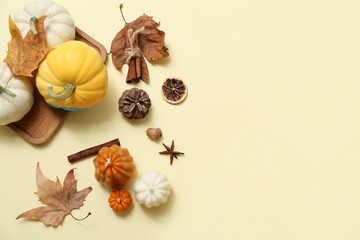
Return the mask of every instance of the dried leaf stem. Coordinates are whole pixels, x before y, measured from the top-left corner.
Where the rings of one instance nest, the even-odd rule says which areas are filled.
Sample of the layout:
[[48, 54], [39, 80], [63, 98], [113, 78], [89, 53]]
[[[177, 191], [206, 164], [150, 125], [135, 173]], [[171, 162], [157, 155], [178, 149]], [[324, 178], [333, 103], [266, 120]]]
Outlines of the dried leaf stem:
[[72, 213], [70, 213], [71, 217], [73, 217], [75, 220], [80, 221], [84, 220], [91, 215], [92, 215], [90, 211], [84, 218], [80, 219], [77, 218], [72, 215]]
[[120, 11], [123, 19], [125, 23], [126, 25], [127, 23], [127, 21], [126, 21], [122, 10], [123, 6], [123, 5], [121, 2], [119, 9], [120, 7]]
[[126, 26], [129, 26], [133, 28], [136, 28], [136, 26], [127, 22], [124, 16], [122, 9], [124, 5], [122, 4], [121, 3], [119, 8], [120, 8], [121, 15]]

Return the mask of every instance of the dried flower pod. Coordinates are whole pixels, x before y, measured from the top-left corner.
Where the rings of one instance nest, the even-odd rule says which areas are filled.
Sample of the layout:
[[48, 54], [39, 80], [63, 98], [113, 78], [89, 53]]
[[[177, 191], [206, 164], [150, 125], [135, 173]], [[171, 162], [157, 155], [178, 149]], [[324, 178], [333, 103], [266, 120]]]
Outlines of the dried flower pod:
[[156, 140], [160, 138], [162, 136], [162, 132], [160, 128], [148, 128], [146, 131], [147, 136], [152, 140]]
[[140, 119], [144, 118], [149, 111], [149, 110], [151, 106], [151, 101], [148, 94], [143, 90], [136, 88], [131, 88], [133, 89], [125, 90], [123, 93], [121, 97], [118, 102], [119, 106], [119, 111], [126, 117], [130, 119]]

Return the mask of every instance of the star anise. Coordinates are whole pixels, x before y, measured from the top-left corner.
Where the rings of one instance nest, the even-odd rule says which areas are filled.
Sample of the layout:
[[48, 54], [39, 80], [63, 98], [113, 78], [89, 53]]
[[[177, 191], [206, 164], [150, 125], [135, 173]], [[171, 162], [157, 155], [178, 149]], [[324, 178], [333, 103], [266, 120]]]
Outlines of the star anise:
[[170, 147], [169, 147], [163, 143], [162, 143], [164, 147], [165, 147], [167, 151], [163, 151], [158, 153], [161, 154], [169, 154], [170, 156], [170, 163], [172, 166], [174, 156], [177, 160], [177, 155], [183, 155], [184, 153], [176, 151], [174, 151], [174, 140], [172, 140], [172, 143]]
[[151, 101], [148, 94], [143, 90], [137, 88], [134, 88], [124, 91], [118, 103], [119, 105], [119, 111], [126, 117], [130, 119], [139, 119], [144, 118], [149, 111], [149, 110], [151, 106]]
[[187, 88], [185, 84], [181, 79], [175, 78], [169, 78], [167, 79], [166, 79], [162, 86], [162, 95], [165, 100], [166, 101], [173, 104], [177, 104], [181, 102], [186, 98], [187, 94]]

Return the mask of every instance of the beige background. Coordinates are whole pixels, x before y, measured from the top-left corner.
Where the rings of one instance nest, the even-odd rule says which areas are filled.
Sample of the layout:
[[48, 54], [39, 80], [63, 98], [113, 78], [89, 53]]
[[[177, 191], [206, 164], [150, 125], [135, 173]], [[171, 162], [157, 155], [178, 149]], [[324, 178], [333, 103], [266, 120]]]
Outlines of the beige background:
[[[316, 0], [290, 1], [286, 0], [198, 1], [124, 1], [126, 18], [131, 21], [143, 13], [154, 16], [166, 33], [166, 40], [171, 56], [160, 64], [149, 65], [151, 81], [148, 85], [142, 83], [131, 85], [125, 84], [126, 68], [120, 73], [113, 66], [110, 58], [107, 63], [110, 87], [106, 98], [91, 110], [72, 113], [52, 141], [44, 146], [30, 145], [6, 127], [0, 127], [0, 146], [2, 169], [0, 176], [0, 239], [97, 239], [101, 238], [132, 239], [228, 239], [341, 240], [360, 239], [360, 107], [360, 2], [356, 0]], [[173, 185], [173, 192], [167, 204], [158, 208], [146, 209], [135, 202], [130, 212], [124, 216], [114, 214], [107, 204], [108, 192], [93, 178], [94, 170], [91, 158], [70, 165], [65, 156], [80, 150], [117, 137], [133, 156], [138, 171], [126, 188], [132, 192], [132, 185], [140, 173], [156, 168], [166, 174]], [[69, 170], [75, 166], [79, 189], [92, 185], [93, 189], [82, 208], [72, 213], [80, 218], [90, 211], [94, 214], [83, 222], [77, 222], [68, 215], [59, 228], [45, 227], [42, 223], [15, 219], [22, 212], [41, 205], [36, 196], [35, 168], [38, 161], [46, 176], [52, 179], [59, 175], [61, 182]], [[57, 0], [67, 7], [79, 27], [99, 41], [109, 50], [113, 36], [124, 26], [118, 9], [119, 1], [95, 0], [80, 1]], [[142, 121], [126, 121], [117, 110], [117, 101], [123, 91], [135, 86], [148, 91], [153, 104], [150, 114]], [[185, 80], [190, 90], [186, 102], [177, 106], [168, 105], [159, 94], [162, 80], [170, 76], [178, 76]], [[0, 59], [5, 58], [9, 39], [7, 19], [23, 7], [27, 0], [11, 1], [1, 0], [0, 16]], [[157, 154], [164, 149], [160, 142], [170, 143], [173, 138], [176, 143], [176, 148], [187, 153], [170, 167], [168, 157]], [[157, 143], [148, 140], [144, 132], [149, 127], [161, 127], [164, 133], [162, 141]]]

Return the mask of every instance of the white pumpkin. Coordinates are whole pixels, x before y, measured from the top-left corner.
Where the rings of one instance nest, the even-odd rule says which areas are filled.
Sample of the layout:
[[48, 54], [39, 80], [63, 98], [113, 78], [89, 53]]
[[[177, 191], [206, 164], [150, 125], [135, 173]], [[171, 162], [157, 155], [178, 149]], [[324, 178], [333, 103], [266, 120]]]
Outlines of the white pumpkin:
[[154, 206], [158, 206], [166, 202], [170, 194], [171, 184], [167, 179], [166, 175], [163, 174], [155, 170], [153, 170], [146, 173], [141, 174], [139, 179], [134, 186], [134, 190], [136, 194], [136, 198], [139, 203], [144, 205], [149, 208]]
[[[24, 78], [20, 79], [13, 76], [10, 80], [11, 74], [10, 69], [4, 61], [0, 65], [0, 125], [5, 125], [19, 120], [25, 116], [31, 108], [34, 100], [33, 95], [33, 86], [30, 78]], [[7, 90], [16, 95], [17, 96], [13, 97], [4, 92]], [[4, 89], [6, 85], [6, 89]]]
[[33, 17], [39, 18], [44, 15], [48, 15], [44, 23], [44, 27], [46, 35], [46, 43], [49, 48], [53, 48], [65, 42], [70, 40], [74, 40], [75, 36], [75, 26], [74, 22], [67, 9], [55, 3], [50, 0], [43, 0], [39, 1], [35, 1], [27, 3], [22, 11], [20, 11], [15, 15], [13, 20], [21, 32], [23, 39], [27, 33], [30, 29], [30, 19]]

